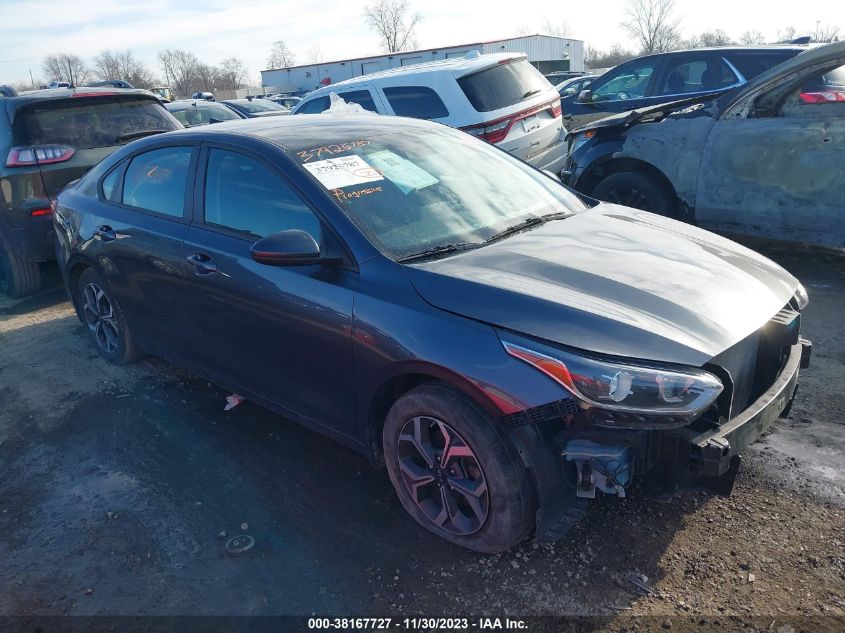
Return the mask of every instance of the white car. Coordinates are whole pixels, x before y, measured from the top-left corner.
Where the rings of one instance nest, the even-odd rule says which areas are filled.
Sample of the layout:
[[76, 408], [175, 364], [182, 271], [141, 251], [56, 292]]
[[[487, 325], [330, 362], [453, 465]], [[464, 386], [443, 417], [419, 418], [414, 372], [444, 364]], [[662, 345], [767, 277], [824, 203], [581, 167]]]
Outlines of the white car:
[[565, 159], [565, 129], [562, 122], [560, 96], [556, 89], [529, 63], [526, 56], [518, 53], [482, 55], [472, 50], [465, 57], [433, 61], [364, 75], [315, 90], [302, 99], [292, 111], [293, 115], [322, 113], [330, 107], [330, 94], [335, 93], [347, 102], [356, 103], [368, 110], [382, 114], [428, 119], [458, 128], [496, 145], [540, 169], [559, 174]]

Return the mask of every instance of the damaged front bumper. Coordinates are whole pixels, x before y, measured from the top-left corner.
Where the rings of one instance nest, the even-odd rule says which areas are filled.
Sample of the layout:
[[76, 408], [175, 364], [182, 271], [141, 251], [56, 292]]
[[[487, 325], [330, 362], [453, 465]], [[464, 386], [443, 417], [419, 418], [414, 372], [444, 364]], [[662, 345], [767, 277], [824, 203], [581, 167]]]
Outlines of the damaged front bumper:
[[531, 471], [538, 499], [536, 534], [539, 540], [556, 541], [579, 521], [589, 499], [595, 497], [597, 490], [617, 496], [625, 496], [625, 489], [637, 475], [645, 473], [659, 465], [675, 475], [728, 478], [735, 475], [739, 454], [757, 439], [778, 419], [788, 414], [797, 388], [800, 369], [809, 367], [810, 342], [800, 338], [790, 349], [777, 377], [770, 386], [742, 411], [729, 420], [705, 430], [693, 425], [665, 430], [597, 429], [591, 431], [562, 428], [560, 422], [575, 411], [575, 403], [569, 399], [506, 417], [512, 439], [527, 468]]
[[688, 427], [673, 430], [663, 434], [661, 449], [662, 461], [683, 469], [696, 476], [717, 477], [723, 475], [729, 470], [732, 458], [739, 455], [744, 449], [755, 441], [778, 419], [788, 412], [797, 389], [800, 368], [809, 366], [810, 342], [802, 339], [792, 347], [783, 369], [771, 387], [743, 411], [718, 428], [704, 432], [698, 432]]

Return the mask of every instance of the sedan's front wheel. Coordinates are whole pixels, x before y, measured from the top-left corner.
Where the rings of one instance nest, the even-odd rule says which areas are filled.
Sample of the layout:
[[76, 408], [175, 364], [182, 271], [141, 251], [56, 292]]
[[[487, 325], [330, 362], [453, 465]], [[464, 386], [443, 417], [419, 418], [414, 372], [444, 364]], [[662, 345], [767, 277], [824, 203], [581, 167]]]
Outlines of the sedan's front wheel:
[[442, 383], [428, 383], [410, 390], [396, 402], [388, 413], [383, 438], [385, 460], [391, 480], [405, 509], [424, 527], [453, 543], [479, 552], [496, 553], [517, 544], [530, 533], [533, 523], [535, 505], [530, 482], [525, 469], [514, 450], [486, 413], [472, 400], [452, 387]]

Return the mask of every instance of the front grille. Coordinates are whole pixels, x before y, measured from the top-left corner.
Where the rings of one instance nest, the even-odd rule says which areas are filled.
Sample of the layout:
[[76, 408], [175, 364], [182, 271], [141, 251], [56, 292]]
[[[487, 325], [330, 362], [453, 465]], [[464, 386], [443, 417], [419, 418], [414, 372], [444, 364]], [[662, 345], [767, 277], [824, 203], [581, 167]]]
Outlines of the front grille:
[[797, 343], [800, 329], [800, 314], [786, 305], [761, 328], [730, 348], [712, 359], [709, 364], [712, 370], [719, 375], [725, 385], [725, 390], [717, 402], [721, 416], [727, 419], [731, 419], [744, 410], [772, 385], [781, 371], [784, 359], [788, 356], [789, 348]]
[[759, 331], [754, 333], [714, 358], [711, 362], [724, 370], [728, 374], [731, 388], [729, 407], [726, 417], [729, 419], [746, 408], [749, 403], [755, 382], [760, 336]]

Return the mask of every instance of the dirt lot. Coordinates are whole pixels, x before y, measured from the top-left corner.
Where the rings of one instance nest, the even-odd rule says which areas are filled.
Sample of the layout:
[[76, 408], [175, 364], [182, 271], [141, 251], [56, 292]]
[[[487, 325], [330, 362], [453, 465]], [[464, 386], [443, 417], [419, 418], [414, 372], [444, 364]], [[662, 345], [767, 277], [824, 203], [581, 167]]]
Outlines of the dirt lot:
[[[701, 490], [685, 490], [669, 503], [635, 491], [627, 500], [601, 499], [575, 531], [553, 547], [530, 542], [503, 556], [480, 556], [454, 548], [419, 529], [402, 511], [384, 471], [372, 470], [362, 458], [321, 437], [247, 403], [226, 414], [223, 391], [153, 358], [128, 368], [110, 367], [96, 355], [58, 287], [23, 302], [0, 301], [0, 587], [0, 614], [422, 614], [426, 615], [483, 614], [654, 615], [662, 625], [719, 618], [728, 626], [751, 616], [765, 616], [765, 630], [782, 631], [793, 616], [840, 617], [823, 621], [831, 631], [845, 624], [845, 463], [845, 422], [840, 385], [845, 384], [845, 266], [842, 259], [801, 251], [781, 250], [770, 253], [806, 282], [811, 299], [803, 328], [814, 343], [813, 367], [805, 372], [790, 421], [783, 421], [747, 454], [731, 498], [719, 498]], [[257, 540], [250, 553], [234, 559], [223, 552], [227, 536], [248, 533]]]

